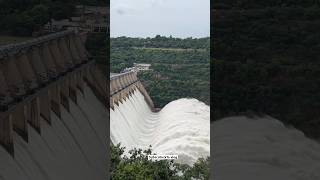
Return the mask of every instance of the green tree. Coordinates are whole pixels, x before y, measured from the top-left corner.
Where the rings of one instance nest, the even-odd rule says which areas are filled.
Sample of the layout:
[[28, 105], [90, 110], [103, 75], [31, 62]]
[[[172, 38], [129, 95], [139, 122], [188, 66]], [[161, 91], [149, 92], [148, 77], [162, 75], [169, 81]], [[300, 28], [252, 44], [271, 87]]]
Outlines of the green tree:
[[152, 161], [148, 160], [148, 155], [154, 154], [150, 148], [146, 150], [137, 149], [133, 149], [129, 151], [129, 155], [124, 155], [125, 150], [126, 149], [119, 144], [115, 146], [111, 144], [111, 179], [116, 180], [128, 179], [129, 180], [138, 180], [142, 179], [149, 180], [187, 180], [192, 179], [205, 180], [209, 180], [209, 158], [205, 159], [201, 158], [191, 167], [185, 164], [178, 164], [171, 161], [162, 160], [158, 161]]

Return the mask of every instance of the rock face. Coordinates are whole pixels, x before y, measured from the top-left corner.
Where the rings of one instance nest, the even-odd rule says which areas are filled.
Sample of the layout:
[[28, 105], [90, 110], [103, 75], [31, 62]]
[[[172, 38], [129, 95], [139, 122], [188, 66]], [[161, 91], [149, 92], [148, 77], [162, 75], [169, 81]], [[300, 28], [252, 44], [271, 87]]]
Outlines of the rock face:
[[211, 124], [211, 131], [213, 135], [212, 144], [213, 153], [212, 157], [212, 173], [211, 178], [215, 180], [303, 180], [320, 180], [320, 145], [319, 143], [304, 136], [304, 134], [296, 129], [284, 126], [281, 122], [273, 118], [267, 116], [262, 118], [250, 118], [241, 116], [239, 117], [233, 117], [222, 119]]
[[21, 136], [14, 132], [13, 139], [15, 151], [13, 158], [1, 145], [0, 148], [0, 180], [87, 180], [91, 179], [98, 180], [103, 180], [107, 179], [107, 165], [108, 161], [106, 148], [108, 149], [107, 138], [109, 138], [108, 129], [108, 111], [104, 105], [98, 99], [86, 84], [83, 92], [77, 91], [77, 105], [69, 98], [69, 112], [61, 105], [61, 117], [59, 118], [55, 113], [51, 111], [51, 125], [44, 119], [40, 118], [41, 135], [33, 127], [28, 124], [28, 142], [24, 141]]

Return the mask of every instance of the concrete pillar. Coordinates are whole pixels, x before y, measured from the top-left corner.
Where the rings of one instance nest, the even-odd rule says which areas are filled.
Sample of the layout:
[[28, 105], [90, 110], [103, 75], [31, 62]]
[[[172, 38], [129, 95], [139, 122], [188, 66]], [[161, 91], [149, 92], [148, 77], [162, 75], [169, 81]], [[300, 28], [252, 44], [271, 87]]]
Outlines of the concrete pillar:
[[143, 95], [145, 100], [153, 112], [155, 109], [155, 108], [152, 100], [143, 86], [140, 81], [138, 83], [137, 81], [137, 86], [139, 90], [142, 94]]
[[77, 103], [77, 94], [76, 89], [77, 91], [77, 84], [76, 75], [74, 72], [69, 78], [69, 97], [76, 105]]
[[13, 99], [11, 97], [9, 93], [9, 89], [7, 83], [3, 74], [2, 70], [0, 68], [0, 113], [1, 111], [5, 111], [7, 110], [10, 103], [12, 103]]
[[98, 75], [99, 83], [100, 85], [101, 83], [102, 89], [107, 96], [107, 92], [109, 92], [109, 90], [107, 89], [109, 86], [109, 85], [106, 79], [107, 79], [107, 78], [101, 70], [96, 67], [96, 71]]
[[131, 75], [130, 74], [132, 73], [128, 73], [127, 75], [127, 79], [130, 85], [131, 83], [132, 85]]
[[22, 55], [16, 57], [17, 59], [16, 64], [18, 68], [24, 83], [26, 90], [30, 92], [30, 93], [34, 93], [35, 89], [38, 88], [37, 78], [28, 58], [26, 54], [22, 54]]
[[68, 39], [70, 49], [71, 55], [73, 59], [74, 64], [77, 65], [81, 64], [82, 60], [81, 62], [81, 58], [79, 54], [73, 38], [74, 35], [70, 35]]
[[130, 84], [131, 83], [135, 82], [134, 81], [133, 73], [129, 73]]
[[91, 70], [90, 68], [90, 73], [93, 79], [92, 78], [92, 83], [95, 87], [96, 85], [97, 90], [99, 90], [101, 95], [103, 95], [105, 99], [106, 97], [107, 99], [107, 83], [106, 78], [105, 76], [97, 66], [92, 66]]
[[81, 35], [76, 35], [76, 41], [78, 45], [79, 45], [81, 50], [83, 50], [83, 52], [87, 57], [88, 55], [88, 51], [86, 50], [85, 43], [83, 40], [82, 42]]
[[131, 84], [128, 89], [129, 89], [128, 93], [128, 97], [131, 96], [132, 96], [133, 86], [132, 84]]
[[136, 89], [137, 89], [134, 83], [132, 86], [132, 93], [135, 93]]
[[77, 97], [77, 93], [75, 88], [73, 87], [69, 87], [69, 97], [76, 105], [78, 102]]
[[121, 90], [124, 88], [125, 84], [123, 82], [121, 77], [118, 78], [119, 85]]
[[115, 83], [116, 87], [115, 85], [117, 91], [120, 91], [122, 88], [120, 83], [120, 79], [118, 78], [116, 78], [114, 79]]
[[69, 111], [70, 111], [68, 96], [69, 98], [69, 90], [68, 79], [65, 79], [61, 81], [60, 88], [60, 93], [61, 103], [66, 110]]
[[138, 81], [137, 74], [134, 72], [132, 72], [133, 81], [136, 82], [134, 81]]
[[131, 75], [127, 74], [126, 73], [125, 78], [127, 85], [131, 84], [132, 83], [129, 77]]
[[27, 112], [26, 106], [24, 103], [23, 105], [17, 106], [12, 114], [12, 121], [14, 130], [27, 142], [28, 142], [28, 131], [26, 115], [28, 111]]
[[41, 53], [44, 64], [46, 67], [48, 74], [48, 75], [50, 79], [54, 79], [58, 77], [58, 72], [56, 68], [55, 62], [52, 55], [50, 50], [49, 47], [49, 42], [45, 42], [47, 43], [44, 43], [41, 49], [42, 51], [42, 53]]
[[126, 85], [124, 86], [128, 86], [129, 85], [129, 81], [128, 83], [126, 76], [127, 78], [127, 74], [125, 74], [120, 78], [122, 79], [124, 84]]
[[129, 88], [126, 88], [123, 93], [123, 97], [125, 101], [127, 97], [128, 99], [129, 97]]
[[115, 85], [115, 80], [110, 80], [110, 93], [111, 95], [117, 92], [116, 83]]
[[79, 89], [82, 94], [84, 94], [84, 85], [82, 72], [80, 71], [81, 72], [77, 72], [76, 75], [76, 83], [77, 81], [76, 87]]
[[110, 97], [110, 105], [109, 103], [110, 107], [110, 109], [111, 107], [113, 111], [114, 109], [114, 102], [113, 97]]
[[88, 57], [87, 52], [85, 48], [83, 43], [81, 41], [78, 35], [75, 35], [74, 38], [75, 44], [77, 48], [79, 54], [81, 58], [81, 61], [84, 62], [88, 60]]
[[119, 102], [123, 103], [121, 102], [120, 93], [116, 93], [118, 94], [113, 95], [113, 101], [114, 105], [115, 105], [119, 106]]
[[57, 71], [59, 75], [65, 74], [67, 71], [67, 67], [65, 65], [64, 58], [63, 58], [61, 53], [59, 49], [57, 40], [52, 40], [50, 44], [50, 50], [54, 60]]
[[115, 79], [113, 81], [114, 83], [114, 87], [117, 93], [120, 89], [121, 91], [121, 88], [117, 79]]
[[72, 35], [70, 39], [70, 41], [71, 41], [76, 53], [77, 53], [78, 57], [79, 57], [80, 63], [84, 63], [86, 61], [85, 57], [86, 59], [85, 55], [81, 50], [78, 44], [77, 43], [76, 39], [76, 35]]
[[3, 64], [1, 66], [0, 64], [0, 69], [2, 66], [2, 71], [9, 89], [10, 95], [12, 97], [17, 101], [20, 101], [26, 93], [24, 87], [23, 81], [19, 71], [17, 67], [15, 62], [14, 62], [16, 59], [12, 57], [11, 57], [8, 59], [3, 60]]
[[40, 102], [39, 97], [36, 97], [28, 103], [26, 107], [27, 111], [27, 120], [32, 127], [40, 134], [41, 133], [40, 124]]
[[123, 86], [122, 82], [120, 78], [121, 77], [117, 77], [116, 79], [117, 85], [119, 90], [122, 90]]
[[29, 53], [28, 57], [30, 61], [30, 63], [38, 79], [38, 83], [42, 86], [43, 86], [48, 83], [49, 79], [48, 77], [47, 70], [44, 64], [44, 60], [42, 58], [41, 60], [40, 51], [39, 47], [34, 46], [30, 52]]
[[72, 57], [65, 41], [65, 38], [62, 38], [58, 40], [58, 45], [61, 52], [62, 56], [64, 59], [65, 64], [67, 67], [67, 69], [72, 70], [73, 66], [74, 66]]
[[46, 121], [50, 124], [51, 124], [51, 115], [50, 117], [51, 111], [51, 102], [50, 104], [51, 100], [49, 94], [49, 93], [47, 90], [45, 93], [40, 95], [39, 97], [40, 111], [40, 116]]
[[131, 73], [128, 74], [128, 79], [130, 83], [130, 84], [134, 83], [133, 79], [131, 77]]
[[126, 87], [128, 84], [126, 84], [124, 76], [121, 76], [120, 79], [121, 84], [122, 88], [122, 89]]
[[95, 81], [97, 80], [92, 76], [93, 74], [92, 75], [91, 71], [92, 73], [91, 68], [85, 67], [82, 72], [83, 72], [84, 78], [90, 82], [92, 85], [94, 80]]
[[13, 135], [12, 119], [11, 116], [8, 116], [4, 117], [0, 116], [0, 145], [1, 145], [12, 155], [14, 155]]
[[121, 92], [117, 94], [117, 98], [118, 96], [117, 101], [119, 107], [119, 101], [122, 105], [123, 103], [122, 93]]
[[51, 88], [50, 88], [49, 92], [51, 103], [51, 109], [60, 119], [61, 117], [60, 102], [61, 102], [60, 99], [60, 88], [59, 86], [55, 86]]

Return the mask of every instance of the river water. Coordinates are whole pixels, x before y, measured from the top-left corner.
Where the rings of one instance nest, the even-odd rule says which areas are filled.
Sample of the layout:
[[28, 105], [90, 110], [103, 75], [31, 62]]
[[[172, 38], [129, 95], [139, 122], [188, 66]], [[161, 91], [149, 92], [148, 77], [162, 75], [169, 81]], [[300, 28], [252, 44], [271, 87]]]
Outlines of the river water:
[[304, 136], [302, 132], [287, 126], [275, 119], [267, 116], [258, 118], [251, 118], [240, 116], [226, 118], [215, 122], [211, 125], [211, 129], [213, 136], [212, 142], [213, 150], [213, 155], [212, 169], [213, 173], [212, 178], [216, 180], [231, 180], [235, 179], [240, 180], [320, 180], [320, 145], [319, 143]]

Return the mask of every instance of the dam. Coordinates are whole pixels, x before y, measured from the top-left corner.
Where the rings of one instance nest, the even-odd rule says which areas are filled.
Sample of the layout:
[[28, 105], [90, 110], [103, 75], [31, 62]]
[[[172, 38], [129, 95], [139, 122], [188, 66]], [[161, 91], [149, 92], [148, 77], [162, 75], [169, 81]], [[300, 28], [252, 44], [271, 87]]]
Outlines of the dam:
[[77, 33], [71, 30], [67, 30], [33, 39], [22, 43], [12, 44], [0, 47], [0, 180], [69, 180], [108, 179], [108, 165], [110, 158], [107, 153], [109, 138], [113, 144], [120, 143], [128, 149], [135, 148], [148, 148], [150, 144], [156, 154], [179, 155], [178, 162], [192, 164], [200, 157], [210, 156], [210, 125], [210, 107], [195, 99], [180, 99], [173, 101], [160, 110], [156, 108], [146, 90], [134, 72], [119, 74], [113, 74], [108, 81], [106, 74], [102, 72], [85, 48], [87, 33]]
[[205, 104], [195, 99], [189, 99], [185, 98], [172, 101], [159, 111], [155, 107], [150, 97], [142, 84], [137, 77], [137, 72], [130, 72], [119, 74], [113, 74], [110, 78], [110, 129], [111, 141], [114, 145], [119, 143], [128, 150], [135, 148], [147, 149], [151, 145], [153, 152], [159, 155], [178, 155], [176, 162], [192, 165], [197, 159], [201, 157], [205, 158], [210, 155], [210, 108]]
[[107, 165], [109, 160], [107, 152], [109, 135], [108, 120], [109, 112], [108, 108], [109, 102], [107, 94], [107, 78], [100, 70], [85, 49], [86, 33], [78, 33], [68, 30], [33, 39], [25, 42], [0, 47], [0, 170], [0, 180], [70, 180], [107, 179], [108, 175]]

